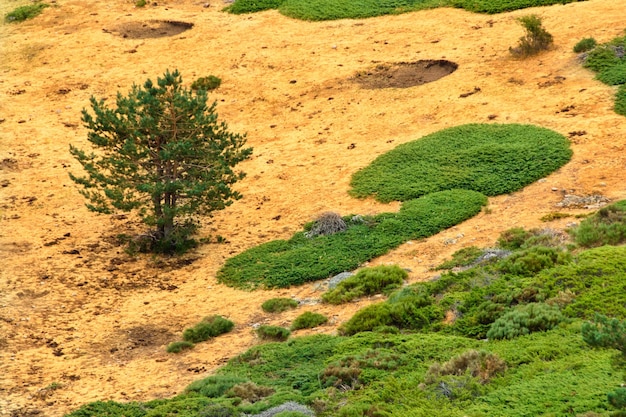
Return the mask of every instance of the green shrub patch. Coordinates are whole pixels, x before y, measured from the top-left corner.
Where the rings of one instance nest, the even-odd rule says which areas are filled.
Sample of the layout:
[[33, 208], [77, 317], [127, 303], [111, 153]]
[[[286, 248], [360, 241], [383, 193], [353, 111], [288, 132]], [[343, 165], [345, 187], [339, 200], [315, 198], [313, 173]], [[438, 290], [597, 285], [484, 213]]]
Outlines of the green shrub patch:
[[234, 287], [252, 289], [259, 287], [271, 288], [297, 285], [307, 282], [327, 278], [338, 273], [356, 269], [360, 264], [383, 254], [409, 240], [427, 237], [461, 222], [479, 213], [486, 200], [485, 196], [476, 192], [464, 190], [451, 190], [431, 194], [415, 200], [405, 202], [398, 213], [385, 213], [370, 217], [352, 216], [346, 217], [347, 228], [344, 232], [307, 238], [304, 232], [298, 232], [289, 240], [272, 241], [250, 249], [228, 260], [216, 275], [220, 282]]
[[49, 4], [40, 2], [35, 2], [34, 4], [22, 6], [18, 7], [5, 15], [5, 22], [10, 23], [15, 23], [24, 21], [35, 17], [41, 13], [44, 9], [50, 6]]
[[407, 272], [396, 265], [383, 265], [375, 267], [362, 269], [357, 274], [350, 277], [339, 283], [335, 288], [330, 290], [322, 295], [322, 301], [332, 304], [341, 304], [363, 296], [369, 296], [381, 293], [385, 293], [402, 285], [404, 281], [408, 276]]
[[270, 325], [260, 325], [256, 332], [259, 337], [264, 340], [281, 341], [287, 340], [291, 334], [290, 330], [283, 327]]
[[358, 19], [391, 14], [395, 14], [440, 7], [453, 7], [462, 8], [473, 12], [493, 14], [531, 7], [568, 3], [580, 0], [236, 0], [233, 4], [224, 9], [229, 12], [236, 14], [249, 13], [272, 9], [277, 9], [284, 15], [298, 19], [309, 21], [316, 21], [346, 19]]
[[582, 221], [579, 226], [569, 230], [575, 241], [579, 246], [588, 248], [606, 245], [618, 245], [626, 242], [626, 201], [621, 201], [602, 208], [598, 212]]
[[472, 190], [491, 196], [513, 192], [551, 173], [569, 161], [572, 154], [568, 140], [562, 135], [550, 130], [530, 125], [508, 124], [470, 124], [443, 130], [426, 136], [418, 140], [401, 145], [389, 152], [378, 157], [367, 167], [354, 174], [351, 183], [353, 196], [360, 198], [371, 196], [382, 202], [411, 200], [430, 193], [451, 189], [461, 189]]
[[197, 343], [208, 340], [212, 338], [231, 331], [234, 326], [233, 322], [218, 315], [207, 317], [193, 327], [186, 329], [183, 333], [183, 338], [185, 342]]
[[289, 310], [295, 309], [299, 304], [296, 300], [289, 298], [273, 298], [264, 302], [261, 307], [265, 312], [272, 313], [278, 313]]
[[321, 314], [312, 312], [306, 312], [301, 315], [297, 317], [294, 321], [291, 326], [291, 330], [293, 331], [301, 329], [312, 328], [317, 327], [324, 324], [328, 321], [327, 317]]

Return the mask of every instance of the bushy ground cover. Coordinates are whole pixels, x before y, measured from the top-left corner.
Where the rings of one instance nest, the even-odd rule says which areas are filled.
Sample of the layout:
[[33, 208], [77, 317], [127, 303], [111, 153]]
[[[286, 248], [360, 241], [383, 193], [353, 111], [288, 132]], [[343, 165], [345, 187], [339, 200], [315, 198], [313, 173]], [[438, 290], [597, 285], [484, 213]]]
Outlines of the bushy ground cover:
[[381, 202], [404, 201], [420, 197], [429, 193], [450, 189], [462, 189], [473, 190], [489, 196], [493, 196], [516, 191], [561, 167], [570, 160], [572, 154], [567, 138], [551, 130], [530, 125], [510, 124], [469, 124], [442, 130], [426, 136], [418, 140], [401, 145], [377, 158], [370, 165], [353, 174], [351, 194], [358, 198], [373, 196]]
[[427, 237], [461, 222], [479, 213], [487, 198], [476, 192], [463, 190], [453, 190], [430, 194], [419, 199], [405, 202], [398, 213], [385, 213], [369, 217], [349, 216], [345, 218], [348, 228], [344, 232], [307, 238], [306, 229], [295, 234], [291, 239], [272, 241], [250, 249], [227, 260], [224, 265], [218, 272], [217, 277], [220, 282], [234, 287], [252, 289], [259, 287], [271, 288], [278, 287], [287, 287], [325, 278], [338, 273], [355, 269], [361, 264], [388, 251], [409, 240]]
[[396, 14], [440, 7], [453, 7], [462, 8], [472, 12], [492, 14], [531, 7], [570, 3], [578, 0], [237, 0], [224, 10], [235, 14], [252, 13], [272, 9], [277, 9], [284, 15], [298, 19], [312, 21], [347, 19], [357, 19], [392, 14]]
[[[213, 417], [253, 415], [290, 401], [306, 405], [319, 416], [359, 417], [370, 416], [530, 416], [545, 415], [608, 416], [622, 405], [620, 384], [624, 379], [617, 358], [623, 357], [626, 309], [622, 289], [626, 280], [626, 246], [604, 246], [587, 249], [566, 242], [551, 230], [513, 229], [502, 234], [498, 245], [512, 252], [484, 260], [461, 272], [446, 272], [435, 280], [402, 288], [392, 293], [387, 301], [364, 308], [342, 326], [343, 336], [320, 335], [292, 338], [284, 342], [260, 344], [234, 358], [213, 376], [194, 382], [178, 397], [141, 403], [95, 402], [68, 415], [72, 417], [100, 416], [115, 417], [199, 416]], [[473, 258], [477, 253], [475, 248], [452, 258], [458, 259]], [[599, 212], [584, 221], [579, 228], [606, 216]], [[588, 322], [605, 316], [618, 318], [593, 325]], [[623, 207], [625, 202], [608, 207], [608, 211]], [[615, 222], [626, 224], [626, 219], [619, 217]]]
[[31, 4], [18, 7], [5, 15], [5, 22], [10, 23], [16, 23], [31, 19], [41, 14], [44, 9], [50, 6], [49, 4], [38, 1], [36, 1]]
[[626, 36], [618, 37], [606, 43], [594, 46], [588, 53], [583, 65], [597, 73], [597, 79], [606, 84], [614, 86], [619, 86], [616, 96], [614, 108], [615, 112], [626, 117], [626, 56], [624, 52], [626, 47]]
[[476, 215], [487, 201], [485, 195], [495, 195], [516, 191], [561, 167], [571, 158], [572, 153], [567, 138], [553, 131], [531, 125], [471, 124], [447, 129], [403, 145], [379, 157], [367, 167], [355, 173], [352, 180], [352, 195], [356, 197], [374, 196], [381, 202], [404, 201], [398, 213], [385, 213], [374, 216], [348, 216], [343, 219], [341, 231], [329, 234], [310, 233], [318, 224], [312, 221], [290, 239], [268, 242], [228, 259], [217, 275], [219, 281], [228, 285], [246, 289], [284, 287], [326, 278], [341, 272], [353, 270], [362, 264], [409, 240], [427, 237]]
[[322, 301], [332, 304], [340, 304], [348, 302], [356, 298], [388, 292], [401, 286], [406, 278], [408, 277], [408, 273], [397, 265], [382, 265], [375, 267], [362, 269], [356, 274], [340, 282], [335, 288], [331, 289], [322, 295]]

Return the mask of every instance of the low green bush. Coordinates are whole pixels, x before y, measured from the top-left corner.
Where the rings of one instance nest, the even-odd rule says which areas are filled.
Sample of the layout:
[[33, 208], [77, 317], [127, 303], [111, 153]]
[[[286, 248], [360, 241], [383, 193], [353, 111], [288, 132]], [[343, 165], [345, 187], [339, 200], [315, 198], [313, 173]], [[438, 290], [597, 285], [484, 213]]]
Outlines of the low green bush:
[[543, 271], [533, 278], [529, 285], [539, 289], [542, 298], [547, 299], [555, 296], [560, 292], [568, 290], [573, 293], [573, 301], [563, 308], [563, 313], [569, 317], [591, 319], [597, 313], [615, 317], [626, 317], [626, 306], [623, 301], [623, 284], [626, 280], [626, 247], [622, 246], [615, 247], [609, 246], [604, 246], [585, 251], [577, 255], [571, 263]]
[[613, 86], [618, 85], [626, 84], [626, 60], [619, 63], [608, 68], [603, 70], [597, 74], [597, 79], [605, 84]]
[[74, 411], [66, 415], [66, 417], [92, 417], [96, 416], [117, 417], [144, 417], [146, 414], [146, 408], [144, 404], [135, 402], [127, 403], [120, 403], [112, 401], [97, 401], [85, 405]]
[[330, 277], [339, 273], [356, 269], [363, 263], [383, 254], [409, 240], [427, 237], [461, 222], [479, 213], [486, 200], [485, 196], [477, 192], [464, 190], [449, 190], [430, 194], [418, 199], [405, 202], [398, 213], [385, 213], [370, 217], [349, 216], [345, 218], [348, 226], [345, 232], [311, 238], [307, 238], [304, 232], [298, 232], [291, 239], [272, 241], [250, 249], [227, 260], [217, 274], [219, 282], [238, 288], [252, 289], [260, 287], [264, 288], [287, 287]]
[[192, 343], [188, 341], [178, 341], [169, 344], [165, 350], [169, 353], [179, 353], [184, 350], [192, 349], [194, 347], [194, 343]]
[[272, 387], [260, 386], [253, 382], [248, 381], [233, 386], [231, 389], [226, 392], [226, 395], [230, 397], [237, 397], [250, 403], [255, 403], [275, 393], [275, 389], [271, 388]]
[[545, 269], [570, 262], [572, 258], [568, 252], [554, 248], [539, 246], [533, 246], [531, 248], [517, 252], [499, 262], [497, 266], [498, 271], [505, 274], [510, 274], [527, 277], [532, 276]]
[[5, 15], [5, 22], [10, 23], [14, 23], [21, 22], [26, 20], [31, 19], [39, 15], [46, 8], [50, 6], [49, 4], [40, 2], [35, 2], [35, 3], [28, 5], [18, 7]]
[[547, 6], [557, 4], [564, 4], [579, 1], [581, 0], [451, 0], [451, 5], [458, 8], [462, 8], [472, 12], [490, 14], [494, 14], [532, 7]]
[[564, 320], [564, 318], [558, 307], [549, 305], [542, 303], [533, 303], [519, 306], [507, 312], [493, 323], [487, 333], [487, 338], [492, 339], [511, 339], [534, 332], [550, 330]]
[[278, 313], [294, 309], [299, 305], [298, 301], [290, 298], [273, 298], [264, 302], [261, 306], [264, 311], [270, 313]]
[[293, 331], [301, 329], [312, 328], [317, 327], [327, 322], [328, 318], [322, 314], [310, 312], [305, 312], [299, 316], [295, 319], [291, 326], [291, 330]]
[[187, 342], [196, 343], [208, 340], [219, 335], [230, 332], [234, 326], [233, 322], [218, 315], [207, 317], [193, 327], [186, 329], [183, 333], [183, 340]]
[[513, 192], [551, 173], [569, 161], [572, 154], [567, 137], [550, 130], [531, 125], [509, 124], [469, 124], [442, 130], [415, 141], [401, 145], [377, 158], [368, 166], [356, 172], [351, 179], [351, 195], [360, 198], [371, 196], [382, 202], [411, 200], [437, 191], [453, 189], [473, 190], [489, 196], [493, 196]]
[[452, 6], [465, 9], [474, 12], [494, 14], [530, 7], [543, 6], [567, 3], [580, 0], [357, 0], [237, 0], [224, 10], [236, 14], [256, 12], [271, 9], [277, 9], [284, 15], [301, 20], [312, 21], [365, 18], [390, 14], [395, 14], [439, 7], [447, 7]]
[[233, 375], [214, 375], [203, 379], [193, 382], [185, 389], [185, 393], [194, 393], [209, 398], [218, 398], [222, 396], [234, 386], [243, 383], [247, 381], [247, 379]]
[[573, 47], [573, 52], [580, 53], [587, 52], [593, 49], [597, 46], [597, 41], [593, 38], [585, 38], [581, 40]]
[[602, 72], [614, 66], [619, 65], [624, 62], [616, 52], [618, 47], [624, 47], [626, 44], [626, 38], [617, 38], [612, 41], [598, 46], [589, 52], [586, 59], [585, 58], [584, 66], [596, 72]]
[[236, 0], [230, 5], [223, 10], [235, 14], [242, 14], [258, 12], [271, 9], [278, 9], [285, 0]]
[[206, 77], [201, 77], [194, 81], [191, 85], [191, 90], [198, 90], [211, 91], [217, 89], [221, 84], [221, 79], [215, 76], [211, 75]]
[[579, 226], [569, 230], [577, 245], [588, 248], [606, 245], [618, 245], [626, 242], [626, 199], [602, 208], [598, 212], [582, 221]]
[[400, 286], [408, 276], [407, 272], [396, 265], [383, 265], [374, 267], [362, 269], [354, 275], [341, 282], [334, 288], [328, 291], [322, 295], [322, 301], [332, 304], [341, 304], [363, 296], [369, 296], [381, 293], [385, 293]]
[[288, 339], [291, 333], [290, 330], [283, 327], [270, 325], [260, 325], [256, 332], [259, 338], [264, 340], [283, 341]]
[[376, 330], [388, 326], [394, 326], [401, 329], [419, 330], [428, 329], [432, 323], [440, 322], [444, 317], [444, 311], [435, 301], [425, 288], [420, 286], [411, 286], [393, 293], [386, 302], [371, 305], [360, 310], [349, 320], [341, 325], [339, 329], [340, 333], [346, 335], [353, 335], [360, 332]]
[[522, 25], [526, 32], [524, 36], [519, 39], [517, 47], [513, 48], [510, 48], [510, 52], [515, 56], [523, 58], [535, 55], [550, 48], [553, 43], [553, 36], [545, 30], [542, 24], [541, 18], [535, 15], [528, 15], [517, 18], [518, 22]]
[[564, 235], [551, 229], [536, 229], [526, 230], [522, 228], [512, 228], [501, 233], [497, 241], [497, 246], [505, 250], [515, 251], [521, 249], [528, 249], [536, 246], [540, 246], [556, 248], [562, 248], [564, 240]]

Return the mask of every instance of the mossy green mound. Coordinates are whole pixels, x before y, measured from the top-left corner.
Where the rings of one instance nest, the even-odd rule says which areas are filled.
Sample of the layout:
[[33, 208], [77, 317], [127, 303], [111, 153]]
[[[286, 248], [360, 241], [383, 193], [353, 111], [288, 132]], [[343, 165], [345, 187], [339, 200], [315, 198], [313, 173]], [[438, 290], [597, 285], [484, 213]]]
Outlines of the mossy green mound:
[[250, 13], [277, 8], [284, 15], [305, 21], [316, 21], [346, 19], [355, 19], [402, 13], [440, 7], [454, 7], [461, 8], [474, 12], [492, 14], [531, 7], [570, 3], [578, 0], [237, 0], [224, 10], [236, 14]]
[[409, 240], [427, 237], [453, 226], [479, 213], [486, 200], [485, 196], [477, 192], [465, 190], [451, 190], [431, 194], [419, 199], [405, 202], [398, 213], [384, 213], [376, 216], [363, 218], [359, 216], [346, 218], [347, 230], [343, 232], [309, 238], [305, 237], [305, 232], [298, 232], [291, 239], [272, 241], [250, 249], [227, 260], [216, 276], [219, 281], [233, 287], [252, 289], [260, 287], [268, 288], [287, 287], [326, 278], [338, 273], [355, 269], [362, 263], [381, 255]]
[[473, 190], [491, 196], [513, 192], [553, 172], [569, 161], [572, 155], [567, 138], [551, 130], [530, 125], [510, 124], [469, 124], [443, 130], [406, 144], [378, 157], [367, 167], [354, 174], [351, 183], [353, 196], [360, 198], [371, 196], [382, 202], [411, 200], [433, 192], [450, 189], [462, 189]]

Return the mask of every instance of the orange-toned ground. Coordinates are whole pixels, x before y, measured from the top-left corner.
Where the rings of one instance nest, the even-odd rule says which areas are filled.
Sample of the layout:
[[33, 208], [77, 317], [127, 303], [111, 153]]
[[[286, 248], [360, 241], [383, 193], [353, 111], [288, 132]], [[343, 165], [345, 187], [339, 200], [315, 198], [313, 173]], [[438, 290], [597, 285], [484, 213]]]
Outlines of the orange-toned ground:
[[[332, 318], [332, 324], [314, 331], [330, 333], [358, 309], [375, 300], [361, 300], [341, 308], [312, 303], [278, 316], [267, 315], [259, 307], [264, 300], [279, 296], [315, 301], [322, 294], [317, 284], [275, 291], [241, 292], [216, 283], [215, 274], [226, 258], [260, 243], [287, 237], [324, 211], [368, 214], [394, 210], [398, 207], [348, 197], [350, 175], [393, 147], [447, 127], [474, 122], [531, 123], [571, 136], [574, 159], [557, 172], [515, 194], [491, 198], [487, 210], [467, 222], [423, 241], [409, 242], [370, 264], [395, 263], [411, 270], [410, 282], [431, 278], [431, 268], [465, 245], [492, 246], [500, 232], [514, 226], [563, 228], [572, 218], [543, 224], [539, 217], [554, 211], [581, 213], [590, 210], [556, 208], [564, 193], [582, 195], [601, 194], [613, 200], [625, 198], [626, 119], [612, 112], [614, 90], [594, 80], [593, 74], [581, 67], [571, 47], [581, 38], [592, 36], [601, 43], [622, 35], [625, 25], [623, 0], [595, 0], [488, 16], [448, 8], [372, 19], [308, 23], [289, 19], [274, 11], [240, 16], [223, 13], [221, 1], [166, 1], [139, 9], [130, 1], [59, 0], [34, 20], [0, 27], [0, 415], [60, 416], [86, 402], [102, 399], [143, 400], [171, 396], [256, 343], [251, 326], [257, 322], [284, 325], [305, 310], [321, 312]], [[139, 231], [136, 220], [89, 213], [67, 172], [81, 173], [68, 151], [69, 144], [87, 148], [86, 134], [79, 117], [90, 96], [111, 98], [150, 77], [154, 79], [168, 69], [178, 68], [187, 82], [212, 74], [223, 79], [215, 95], [220, 116], [237, 132], [246, 132], [255, 156], [240, 166], [249, 176], [237, 185], [245, 198], [203, 222], [202, 236], [221, 235], [230, 243], [205, 245], [181, 262], [129, 256], [113, 244], [116, 233]], [[349, 79], [382, 63], [410, 62], [422, 59], [447, 59], [458, 64], [458, 71], [433, 83], [405, 89], [364, 90]], [[211, 314], [223, 314], [237, 323], [235, 331], [178, 356], [165, 353], [165, 345], [180, 338], [182, 330]], [[531, 13], [538, 14], [555, 40], [555, 49], [524, 61], [512, 59], [508, 51], [524, 32], [514, 18]], [[193, 28], [170, 37], [146, 38], [121, 37], [125, 30], [152, 29], [151, 19], [194, 23]], [[25, 2], [6, 0], [0, 3], [2, 14]]]

